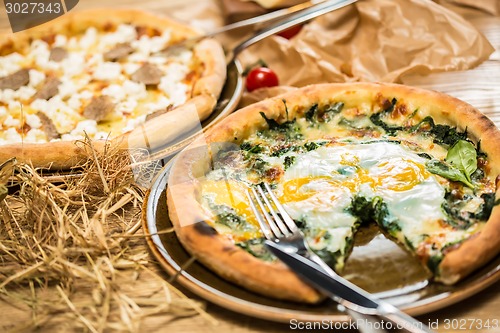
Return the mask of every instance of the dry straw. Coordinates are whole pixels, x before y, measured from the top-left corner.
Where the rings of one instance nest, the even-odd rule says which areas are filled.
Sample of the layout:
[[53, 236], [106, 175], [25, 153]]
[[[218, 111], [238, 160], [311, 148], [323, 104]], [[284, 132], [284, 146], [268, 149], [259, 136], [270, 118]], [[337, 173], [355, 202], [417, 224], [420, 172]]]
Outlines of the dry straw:
[[[0, 331], [24, 332], [39, 328], [49, 331], [86, 331], [93, 332], [124, 331], [139, 332], [145, 318], [161, 315], [164, 322], [175, 318], [201, 314], [211, 322], [215, 321], [205, 313], [201, 304], [184, 296], [162, 277], [147, 250], [144, 236], [140, 227], [140, 211], [145, 192], [134, 182], [129, 153], [107, 146], [103, 153], [98, 153], [89, 141], [81, 142], [89, 157], [86, 163], [69, 175], [57, 175], [11, 160], [0, 166], [0, 304], [4, 311], [13, 311], [16, 315], [11, 323], [0, 323]], [[8, 186], [10, 194], [5, 191]]]

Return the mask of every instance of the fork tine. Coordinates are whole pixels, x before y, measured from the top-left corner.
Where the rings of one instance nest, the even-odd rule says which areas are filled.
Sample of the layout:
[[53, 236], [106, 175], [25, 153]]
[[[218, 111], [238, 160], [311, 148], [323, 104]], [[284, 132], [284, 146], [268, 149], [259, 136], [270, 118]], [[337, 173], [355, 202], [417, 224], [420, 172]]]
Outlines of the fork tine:
[[267, 192], [272, 200], [275, 206], [278, 210], [279, 211], [281, 216], [289, 229], [294, 233], [298, 232], [299, 230], [295, 223], [288, 214], [282, 205], [276, 197], [273, 192], [269, 185], [266, 183], [264, 183], [265, 188]]
[[[262, 202], [254, 188], [249, 188], [246, 193], [249, 200], [250, 206], [253, 212], [256, 217], [262, 231], [263, 231], [264, 235], [267, 239], [273, 240], [281, 236], [281, 232], [277, 229], [275, 224], [272, 221], [272, 219], [267, 212]], [[256, 201], [259, 208], [255, 205]]]
[[273, 216], [274, 220], [273, 221], [284, 235], [286, 236], [290, 236], [292, 234], [291, 233], [283, 222], [282, 220], [276, 212], [275, 208], [273, 206], [268, 199], [262, 188], [262, 186], [257, 186], [257, 189], [272, 216]]

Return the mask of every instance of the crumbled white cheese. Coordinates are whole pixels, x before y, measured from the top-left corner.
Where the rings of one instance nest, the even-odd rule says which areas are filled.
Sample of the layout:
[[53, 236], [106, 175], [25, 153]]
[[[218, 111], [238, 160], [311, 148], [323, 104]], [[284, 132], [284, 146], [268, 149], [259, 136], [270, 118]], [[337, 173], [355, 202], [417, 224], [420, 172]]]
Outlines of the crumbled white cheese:
[[23, 61], [23, 56], [16, 52], [14, 52], [7, 55], [0, 57], [0, 77], [6, 76], [11, 74], [21, 69], [20, 63]]
[[49, 105], [47, 100], [37, 99], [30, 104], [30, 107], [36, 111], [40, 111], [45, 112], [48, 110]]
[[4, 106], [0, 106], [0, 117], [5, 116], [7, 114], [7, 110]]
[[31, 50], [29, 54], [33, 59], [35, 61], [36, 65], [43, 69], [53, 70], [57, 70], [59, 68], [59, 64], [53, 61], [49, 61], [50, 53], [49, 47], [47, 43], [41, 40], [34, 40], [31, 44]]
[[39, 129], [35, 129], [32, 129], [26, 133], [26, 134], [23, 141], [27, 143], [35, 143], [46, 142], [47, 140], [46, 141], [47, 136], [45, 132]]
[[12, 101], [15, 97], [15, 91], [11, 89], [2, 89], [4, 90], [0, 90], [0, 102], [7, 104]]
[[70, 49], [79, 49], [79, 43], [77, 38], [75, 37], [70, 37], [67, 43], [67, 47]]
[[71, 141], [84, 139], [86, 133], [92, 139], [98, 131], [97, 128], [97, 121], [89, 119], [84, 119], [86, 120], [79, 121], [74, 129], [68, 133], [63, 134], [60, 138], [64, 141]]
[[[149, 59], [149, 51], [148, 53], [140, 52], [135, 52], [137, 53], [133, 53], [128, 56], [129, 61], [133, 62], [142, 63], [147, 62]], [[137, 68], [138, 69], [141, 65], [139, 64]]]
[[112, 84], [102, 90], [102, 94], [111, 97], [112, 101], [115, 103], [122, 101], [125, 98], [126, 94], [125, 89], [123, 89], [121, 85], [116, 84]]
[[71, 109], [75, 110], [78, 110], [82, 105], [81, 100], [80, 102], [80, 97], [76, 94], [72, 96], [67, 100], [67, 104]]
[[183, 80], [189, 72], [189, 68], [185, 65], [180, 64], [176, 63], [171, 63], [166, 67], [165, 71], [165, 75], [170, 81], [174, 81], [178, 82]]
[[136, 54], [148, 55], [152, 53], [158, 52], [165, 48], [168, 44], [170, 40], [171, 35], [169, 30], [165, 30], [161, 36], [155, 36], [150, 38], [149, 36], [145, 35], [141, 36], [141, 39], [135, 40], [130, 44], [137, 50], [133, 55], [129, 56], [129, 59], [133, 59], [130, 57]]
[[169, 97], [170, 103], [176, 106], [185, 103], [187, 99], [187, 94], [189, 90], [188, 86], [185, 84], [173, 81], [168, 77], [163, 77], [158, 87], [162, 91]]
[[[80, 136], [76, 136], [66, 133], [61, 135], [61, 141], [74, 141], [83, 139], [84, 138]], [[58, 141], [60, 140], [51, 140], [51, 142]]]
[[7, 103], [8, 110], [11, 112], [17, 112], [21, 111], [22, 107], [22, 103], [20, 101], [16, 100], [12, 100]]
[[[71, 52], [66, 58], [62, 60], [61, 64], [61, 68], [62, 68], [64, 72], [63, 77], [71, 78], [75, 77], [79, 77], [82, 73], [82, 69], [85, 68], [86, 63], [85, 62], [85, 54], [82, 52]], [[102, 55], [96, 55], [93, 59], [98, 62], [102, 62]]]
[[173, 60], [180, 63], [185, 65], [189, 65], [192, 62], [193, 58], [193, 52], [189, 50], [182, 49], [176, 53], [171, 57], [171, 60]]
[[55, 47], [65, 47], [68, 42], [68, 40], [66, 36], [65, 35], [57, 34], [55, 37], [55, 39], [53, 45]]
[[138, 102], [134, 99], [128, 99], [126, 100], [121, 102], [116, 105], [116, 112], [117, 112], [123, 115], [124, 114], [130, 114], [137, 108], [138, 104]]
[[8, 127], [17, 127], [21, 125], [21, 124], [20, 120], [13, 118], [12, 115], [8, 115], [6, 119], [4, 120], [3, 124]]
[[170, 30], [165, 30], [162, 34], [161, 36], [155, 36], [150, 39], [150, 52], [154, 53], [160, 51], [166, 47], [169, 42], [171, 38], [171, 35]]
[[27, 114], [25, 117], [25, 122], [33, 129], [37, 129], [41, 127], [41, 121], [39, 117], [35, 114]]
[[138, 63], [128, 62], [121, 65], [124, 71], [127, 75], [131, 75], [137, 71], [142, 65]]
[[5, 132], [5, 138], [9, 143], [22, 142], [23, 140], [23, 139], [19, 133], [17, 133], [16, 129], [12, 127], [9, 127]]
[[144, 98], [147, 96], [147, 92], [145, 84], [141, 83], [134, 82], [129, 80], [125, 80], [122, 85], [125, 92], [127, 96], [136, 98], [137, 99]]
[[125, 24], [120, 24], [115, 31], [111, 33], [107, 33], [101, 36], [99, 40], [99, 49], [105, 49], [120, 43], [124, 43], [134, 41], [137, 37], [137, 33], [135, 27], [131, 25]]
[[63, 101], [59, 95], [57, 95], [48, 100], [38, 99], [32, 102], [30, 106], [33, 110], [38, 111], [44, 112], [48, 117], [52, 119], [59, 133], [65, 133], [71, 131], [76, 123], [81, 119], [81, 115], [78, 112], [78, 110], [74, 110], [70, 107]]
[[162, 96], [154, 103], [146, 103], [144, 106], [145, 110], [146, 108], [146, 113], [150, 113], [167, 107], [172, 104], [173, 104], [170, 99], [164, 96]]
[[109, 62], [105, 62], [101, 64], [100, 64], [95, 68], [93, 73], [93, 77], [98, 80], [102, 80], [106, 81], [115, 80], [119, 78], [121, 73], [121, 67], [119, 63]]
[[38, 86], [38, 85], [44, 81], [46, 77], [45, 73], [38, 71], [34, 69], [30, 69], [29, 72], [29, 86], [34, 87]]
[[93, 93], [91, 91], [87, 90], [84, 90], [79, 93], [80, 98], [83, 99], [89, 100], [93, 97]]
[[168, 62], [168, 58], [164, 56], [151, 56], [148, 58], [148, 62], [152, 64], [159, 65], [163, 65], [167, 63]]
[[130, 55], [129, 56], [129, 60], [134, 61], [142, 61], [142, 59], [136, 59], [135, 57], [140, 55], [144, 57], [144, 59], [147, 59], [147, 55], [148, 57], [150, 53], [150, 44], [149, 42], [150, 38], [146, 35], [142, 35], [139, 39], [132, 42], [131, 45], [136, 51]]
[[84, 35], [82, 37], [79, 42], [79, 46], [83, 49], [87, 49], [94, 45], [96, 42], [98, 33], [96, 28], [94, 27], [89, 27], [86, 31]]
[[4, 133], [4, 136], [8, 143], [14, 143], [21, 142], [23, 141], [21, 135], [15, 130], [17, 129], [10, 127], [12, 128], [8, 128]]
[[26, 100], [32, 97], [37, 91], [36, 89], [30, 86], [22, 86], [16, 91], [15, 92], [15, 99], [19, 100]]
[[146, 116], [147, 115], [143, 115], [132, 119], [130, 119], [127, 121], [127, 125], [122, 129], [122, 133], [125, 133], [131, 131], [139, 126], [145, 122]]
[[86, 133], [90, 136], [94, 135], [97, 131], [97, 122], [94, 120], [88, 119], [86, 119], [79, 122], [78, 123], [76, 127], [72, 132], [71, 130], [71, 135], [76, 135], [74, 136], [80, 135], [83, 137], [85, 132]]
[[58, 95], [63, 99], [67, 98], [72, 96], [78, 92], [78, 88], [74, 82], [70, 79], [65, 78], [61, 78], [61, 84], [59, 84], [58, 89]]
[[85, 63], [86, 67], [90, 69], [104, 62], [103, 57], [104, 56], [100, 53], [95, 53], [87, 59]]

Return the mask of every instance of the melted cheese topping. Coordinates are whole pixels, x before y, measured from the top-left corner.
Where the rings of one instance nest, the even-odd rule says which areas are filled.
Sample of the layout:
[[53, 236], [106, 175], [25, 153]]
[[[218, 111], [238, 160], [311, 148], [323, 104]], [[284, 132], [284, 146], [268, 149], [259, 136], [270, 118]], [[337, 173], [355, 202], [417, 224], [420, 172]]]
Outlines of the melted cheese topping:
[[[356, 220], [348, 211], [353, 197], [359, 193], [368, 198], [381, 196], [388, 205], [391, 212], [401, 223], [403, 234], [414, 235], [411, 239], [419, 240], [419, 236], [430, 231], [426, 225], [445, 218], [440, 208], [444, 198], [444, 190], [435, 177], [425, 170], [424, 159], [396, 144], [384, 142], [366, 144], [354, 144], [330, 147], [321, 147], [316, 150], [296, 156], [296, 162], [285, 172], [284, 179], [283, 193], [293, 192], [292, 196], [284, 195], [281, 200], [286, 203], [287, 210], [294, 219], [307, 221], [309, 227], [320, 228], [353, 227]], [[350, 234], [341, 243], [336, 245], [341, 250], [344, 246]], [[332, 243], [339, 241], [332, 238]], [[422, 227], [416, 229], [415, 225]], [[342, 228], [341, 233], [346, 233]]]
[[[447, 172], [463, 172], [452, 166], [448, 166], [447, 156], [454, 143], [468, 138], [465, 131], [443, 124], [437, 124], [423, 109], [428, 109], [429, 105], [415, 106], [399, 102], [395, 99], [375, 101], [370, 97], [360, 99], [344, 96], [344, 101], [301, 109], [298, 118], [278, 121], [265, 118], [269, 128], [251, 134], [240, 144], [240, 151], [218, 152], [217, 168], [207, 174], [200, 193], [200, 201], [207, 212], [211, 212], [213, 227], [253, 254], [263, 258], [262, 243], [258, 238], [262, 236], [247, 203], [245, 192], [249, 187], [264, 182], [271, 183], [276, 194], [289, 214], [302, 229], [312, 249], [336, 270], [341, 269], [352, 245], [353, 237], [360, 224], [375, 221], [381, 229], [417, 255], [421, 261], [437, 274], [436, 267], [443, 257], [447, 247], [460, 243], [482, 230], [494, 205], [495, 195], [495, 175], [489, 174], [486, 157], [479, 157], [484, 165], [473, 176], [474, 190], [457, 181], [449, 181]], [[431, 169], [439, 162], [443, 169]], [[286, 111], [299, 106], [287, 105]]]
[[[275, 183], [275, 193], [293, 219], [305, 223], [304, 231], [311, 247], [318, 251], [326, 251], [337, 255], [336, 269], [341, 268], [357, 226], [358, 218], [350, 211], [354, 196], [361, 196], [370, 200], [379, 196], [386, 205], [391, 217], [395, 220], [398, 228], [388, 232], [408, 247], [425, 252], [422, 256], [428, 256], [446, 245], [462, 241], [482, 228], [483, 224], [475, 224], [464, 230], [455, 229], [445, 223], [447, 217], [442, 208], [445, 198], [445, 188], [443, 180], [427, 171], [425, 165], [427, 160], [400, 144], [380, 141], [382, 142], [369, 142], [331, 143], [308, 152], [298, 152], [290, 151], [279, 157], [271, 157], [264, 154], [258, 156], [274, 167], [282, 167], [287, 159], [293, 158], [293, 162]], [[249, 187], [247, 183], [235, 180], [231, 173], [227, 178], [221, 177], [222, 173], [215, 170], [208, 174], [201, 188], [201, 197], [206, 198], [204, 205], [207, 211], [214, 211], [213, 204], [232, 208], [236, 214], [253, 227], [252, 232], [241, 233], [237, 230], [246, 224], [228, 226], [217, 222], [214, 227], [220, 232], [239, 242], [262, 236], [255, 229], [258, 225], [250, 209], [245, 192]]]
[[[36, 112], [43, 112], [51, 119], [64, 141], [83, 139], [85, 132], [92, 139], [100, 139], [117, 136], [131, 130], [144, 122], [146, 115], [158, 110], [183, 104], [188, 98], [196, 76], [193, 71], [194, 61], [192, 50], [181, 50], [173, 56], [154, 56], [154, 53], [164, 49], [171, 41], [171, 31], [165, 29], [160, 36], [137, 35], [135, 26], [128, 24], [121, 24], [113, 31], [100, 31], [93, 27], [88, 28], [84, 33], [74, 36], [56, 35], [51, 45], [42, 40], [34, 40], [26, 52], [22, 54], [16, 52], [0, 57], [0, 77], [8, 76], [22, 68], [29, 68], [29, 83], [17, 90], [7, 89], [0, 90], [0, 144], [22, 142], [48, 142], [46, 134], [31, 124], [39, 122]], [[114, 113], [104, 121], [97, 123], [82, 116], [83, 110], [93, 96], [108, 95], [114, 104]], [[155, 88], [148, 87], [144, 84], [132, 81], [131, 75], [145, 63], [151, 63], [158, 67], [163, 73], [160, 84]], [[56, 76], [61, 82], [58, 87], [58, 94], [47, 100], [33, 98], [47, 76]], [[119, 43], [129, 43], [134, 51], [116, 62], [106, 61], [102, 55], [112, 49]], [[52, 47], [64, 47], [68, 52], [68, 56], [59, 62], [49, 60]]]

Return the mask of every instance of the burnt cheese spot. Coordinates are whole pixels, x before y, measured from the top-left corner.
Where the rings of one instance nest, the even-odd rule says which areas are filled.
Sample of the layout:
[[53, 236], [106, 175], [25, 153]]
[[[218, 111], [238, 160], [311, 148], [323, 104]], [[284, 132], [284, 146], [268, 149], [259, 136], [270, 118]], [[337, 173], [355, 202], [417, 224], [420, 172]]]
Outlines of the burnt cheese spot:
[[209, 225], [204, 221], [201, 221], [194, 224], [194, 229], [200, 234], [209, 236], [216, 235], [217, 233], [216, 229]]

